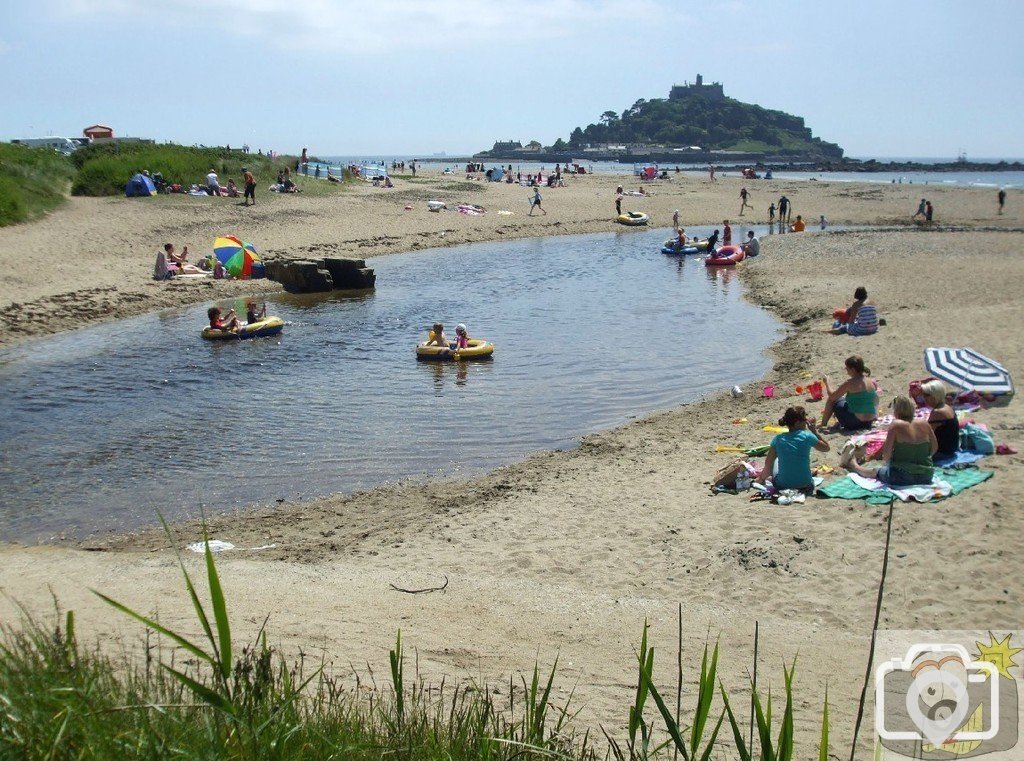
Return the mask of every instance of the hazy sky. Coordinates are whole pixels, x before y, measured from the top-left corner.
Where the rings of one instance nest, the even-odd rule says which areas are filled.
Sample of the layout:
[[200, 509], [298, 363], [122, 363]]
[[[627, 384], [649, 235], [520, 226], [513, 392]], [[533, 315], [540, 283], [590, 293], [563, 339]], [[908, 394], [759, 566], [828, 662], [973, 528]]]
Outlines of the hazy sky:
[[0, 0], [0, 139], [51, 134], [73, 136], [94, 122], [111, 125], [117, 134], [193, 143], [241, 145], [294, 153], [304, 146], [319, 155], [467, 154], [490, 147], [495, 139], [554, 141], [611, 109], [621, 112], [640, 98], [666, 97], [670, 87], [702, 73], [707, 81], [722, 81], [728, 96], [802, 116], [815, 135], [842, 145], [851, 156], [953, 156], [962, 149], [971, 158], [1024, 155], [1024, 59], [1019, 40], [1024, 24], [1024, 3], [1019, 0], [954, 1], [689, 0], [371, 0]]

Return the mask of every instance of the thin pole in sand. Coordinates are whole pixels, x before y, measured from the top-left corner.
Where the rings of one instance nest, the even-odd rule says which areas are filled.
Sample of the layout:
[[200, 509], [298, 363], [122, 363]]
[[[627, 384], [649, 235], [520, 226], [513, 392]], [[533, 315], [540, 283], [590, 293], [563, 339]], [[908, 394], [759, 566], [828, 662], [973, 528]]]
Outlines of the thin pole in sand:
[[757, 686], [758, 658], [759, 642], [759, 621], [755, 621], [754, 645], [753, 666], [752, 691], [750, 705], [750, 718], [748, 747], [753, 748], [753, 741], [755, 714], [755, 709], [754, 705]]
[[889, 556], [894, 502], [894, 497], [889, 503], [886, 537], [883, 558], [881, 576], [878, 588], [872, 632], [870, 643], [867, 667], [860, 697], [857, 715], [851, 748], [850, 761], [854, 761], [856, 749], [856, 745], [863, 716], [863, 711], [872, 669], [878, 628]]
[[[678, 727], [681, 716], [681, 700], [683, 673], [682, 666], [682, 652], [683, 644], [682, 621], [682, 607], [681, 602], [678, 605], [678, 635], [677, 658], [677, 676], [676, 723]], [[678, 748], [674, 748], [673, 758], [678, 758]]]

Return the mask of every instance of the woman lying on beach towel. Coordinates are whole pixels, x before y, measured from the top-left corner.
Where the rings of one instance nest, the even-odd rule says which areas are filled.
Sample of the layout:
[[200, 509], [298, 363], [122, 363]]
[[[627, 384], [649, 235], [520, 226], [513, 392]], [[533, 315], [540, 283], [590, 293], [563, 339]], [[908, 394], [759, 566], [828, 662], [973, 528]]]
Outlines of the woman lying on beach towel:
[[879, 468], [866, 468], [856, 462], [854, 446], [850, 442], [843, 448], [840, 458], [841, 465], [851, 472], [866, 478], [875, 478], [890, 486], [906, 486], [932, 483], [934, 470], [932, 458], [938, 450], [938, 443], [934, 432], [927, 420], [915, 419], [915, 404], [906, 396], [897, 396], [893, 402], [893, 412], [896, 418], [890, 428], [879, 456], [886, 464]]

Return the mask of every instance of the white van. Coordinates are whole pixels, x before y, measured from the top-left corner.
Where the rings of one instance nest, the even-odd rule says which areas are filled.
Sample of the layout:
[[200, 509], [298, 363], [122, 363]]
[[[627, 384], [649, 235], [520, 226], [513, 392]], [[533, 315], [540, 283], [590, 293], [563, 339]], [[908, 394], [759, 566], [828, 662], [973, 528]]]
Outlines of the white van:
[[33, 148], [50, 148], [65, 155], [69, 155], [77, 149], [78, 145], [74, 140], [66, 137], [52, 137], [15, 139], [10, 142], [13, 144], [18, 144]]

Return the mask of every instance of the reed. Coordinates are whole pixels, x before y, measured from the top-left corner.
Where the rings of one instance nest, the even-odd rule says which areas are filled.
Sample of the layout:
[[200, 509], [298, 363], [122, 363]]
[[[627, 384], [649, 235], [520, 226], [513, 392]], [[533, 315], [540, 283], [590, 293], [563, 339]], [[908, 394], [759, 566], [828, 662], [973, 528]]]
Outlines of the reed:
[[[544, 677], [538, 663], [530, 676], [509, 682], [508, 702], [488, 685], [430, 685], [406, 671], [407, 657], [401, 632], [389, 654], [391, 685], [364, 685], [360, 676], [339, 678], [305, 655], [290, 663], [268, 643], [265, 620], [253, 642], [239, 649], [233, 647], [229, 614], [214, 557], [207, 546], [204, 566], [209, 599], [204, 601], [180, 556], [178, 561], [202, 636], [187, 637], [101, 593], [96, 593], [112, 607], [144, 625], [147, 645], [143, 662], [124, 650], [115, 656], [81, 644], [71, 611], [44, 625], [23, 611], [21, 626], [0, 628], [0, 758], [159, 758], [170, 757], [250, 759], [569, 759], [588, 761], [611, 756], [618, 760], [678, 757], [703, 761], [722, 756], [779, 761], [795, 758], [793, 696], [795, 665], [784, 667], [785, 703], [781, 719], [773, 718], [771, 693], [764, 702], [754, 689], [757, 751], [744, 740], [742, 727], [718, 678], [719, 646], [705, 643], [695, 692], [689, 696], [689, 724], [684, 726], [660, 693], [654, 678], [655, 657], [645, 622], [637, 657], [637, 682], [626, 725], [625, 748], [605, 729], [606, 747], [599, 748], [571, 728], [573, 694], [561, 706], [554, 703], [558, 659]], [[825, 696], [819, 757], [828, 758], [828, 702]], [[718, 738], [726, 720], [733, 733], [732, 742]], [[683, 688], [680, 679], [675, 700], [681, 704]]]

